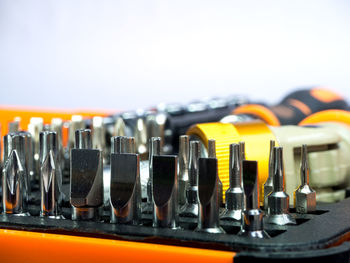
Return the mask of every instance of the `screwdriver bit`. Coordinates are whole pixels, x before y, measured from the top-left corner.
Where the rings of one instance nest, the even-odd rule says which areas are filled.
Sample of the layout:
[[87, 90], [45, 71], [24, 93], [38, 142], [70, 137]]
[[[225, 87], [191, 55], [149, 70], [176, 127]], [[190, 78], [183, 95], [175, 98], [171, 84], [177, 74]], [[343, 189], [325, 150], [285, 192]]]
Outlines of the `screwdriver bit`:
[[242, 215], [241, 231], [237, 235], [244, 236], [255, 238], [270, 238], [264, 229], [263, 212], [259, 208], [259, 202], [258, 179], [258, 173], [257, 175], [258, 167], [258, 163], [255, 161], [249, 161], [243, 160], [242, 164], [243, 176], [243, 183], [245, 199], [245, 208]]
[[274, 162], [274, 157], [273, 153], [274, 153], [275, 142], [274, 140], [270, 140], [269, 162], [268, 171], [268, 177], [264, 185], [264, 209], [267, 210], [268, 204], [268, 197], [267, 197], [273, 190], [273, 180]]
[[132, 224], [139, 224], [141, 220], [141, 189], [140, 178], [139, 159], [139, 155], [135, 153], [135, 145], [134, 138], [127, 137], [129, 138], [122, 137], [120, 141], [116, 137], [114, 141], [117, 145], [113, 147], [115, 151], [118, 148], [123, 150], [111, 153], [110, 201], [112, 209], [111, 214], [111, 223]]
[[96, 116], [92, 118], [92, 136], [93, 148], [96, 149], [100, 149], [103, 153], [103, 155], [104, 163], [108, 163], [107, 158], [108, 158], [108, 154], [106, 150], [106, 134], [105, 127], [103, 122], [103, 118], [98, 116]]
[[149, 139], [149, 177], [147, 183], [147, 204], [145, 208], [144, 209], [145, 212], [149, 212], [152, 213], [153, 209], [153, 196], [152, 189], [153, 185], [152, 181], [153, 169], [153, 156], [156, 156], [161, 154], [161, 138], [159, 137], [153, 137]]
[[[216, 158], [216, 141], [213, 139], [209, 139], [208, 142], [208, 157], [211, 158]], [[220, 208], [223, 203], [223, 186], [221, 181], [219, 177], [218, 179], [218, 183], [219, 199], [219, 206]]]
[[315, 211], [316, 209], [316, 192], [310, 187], [309, 182], [309, 173], [310, 173], [308, 161], [307, 156], [307, 145], [303, 144], [301, 150], [301, 167], [300, 171], [301, 181], [301, 185], [295, 190], [294, 195], [294, 204], [297, 213], [301, 213], [303, 214]]
[[[189, 179], [186, 185], [186, 200], [185, 206], [181, 207], [181, 211], [180, 215], [185, 216], [194, 217], [198, 217], [198, 213], [199, 209], [198, 202], [198, 160], [201, 156], [201, 152], [200, 145], [199, 141], [190, 141], [190, 149], [189, 174], [188, 173]], [[181, 137], [180, 140], [181, 143]]]
[[103, 163], [102, 152], [97, 149], [92, 149], [91, 134], [91, 130], [87, 129], [76, 130], [75, 137], [76, 137], [75, 148], [71, 149], [70, 168], [70, 201], [73, 208], [72, 220], [99, 220], [99, 209], [103, 204], [103, 169], [102, 171]]
[[22, 164], [20, 158], [16, 149], [12, 149], [4, 165], [2, 173], [2, 185], [3, 211], [5, 214], [26, 215], [30, 215], [27, 211], [27, 200], [28, 200], [26, 188], [25, 175], [25, 169]]
[[4, 136], [4, 163], [5, 163], [10, 154], [13, 149], [16, 149], [22, 166], [25, 171], [24, 177], [25, 179], [25, 186], [26, 195], [24, 195], [28, 198], [31, 191], [31, 183], [33, 179], [34, 175], [33, 166], [33, 159], [32, 142], [30, 133], [22, 131], [16, 132], [8, 134]]
[[296, 224], [295, 220], [289, 213], [289, 196], [284, 190], [284, 178], [283, 155], [283, 147], [274, 147], [274, 163], [273, 186], [273, 190], [268, 196], [268, 207], [267, 212], [268, 210], [267, 222], [273, 224], [281, 225], [292, 224]]
[[41, 209], [40, 216], [47, 216], [51, 218], [63, 218], [61, 214], [62, 190], [62, 175], [58, 154], [59, 154], [58, 147], [58, 142], [57, 133], [52, 131], [44, 131], [40, 133], [40, 182], [41, 204]]
[[58, 149], [58, 161], [62, 170], [64, 167], [64, 152], [63, 145], [62, 141], [63, 141], [62, 135], [63, 125], [63, 120], [60, 118], [52, 118], [51, 121], [50, 130], [56, 132]]
[[178, 229], [178, 218], [177, 181], [177, 156], [153, 155], [152, 182], [152, 189], [154, 206], [153, 213], [153, 227], [165, 228]]
[[76, 130], [85, 129], [85, 124], [82, 116], [80, 115], [74, 115], [71, 117], [71, 121], [69, 122], [68, 137], [68, 146], [67, 144], [68, 151], [68, 153], [70, 149], [74, 147], [75, 139], [75, 134]]
[[224, 213], [221, 216], [222, 219], [228, 219], [240, 221], [242, 216], [242, 212], [244, 208], [244, 193], [242, 179], [242, 164], [240, 148], [240, 144], [230, 144], [229, 166], [230, 164], [229, 171], [229, 187], [226, 192], [226, 200]]
[[218, 185], [219, 181], [217, 169], [217, 158], [199, 158], [198, 162], [199, 166], [198, 188], [199, 210], [198, 223], [196, 231], [211, 233], [225, 233], [223, 229], [220, 227], [219, 214], [219, 196]]
[[179, 183], [178, 181], [179, 193], [178, 197], [179, 201], [179, 207], [183, 206], [186, 202], [186, 188], [189, 178], [189, 154], [190, 156], [189, 149], [189, 136], [185, 135], [181, 135], [179, 139], [179, 173], [178, 177]]
[[243, 160], [241, 161], [246, 160], [245, 146], [245, 142], [243, 141], [239, 142], [239, 143], [241, 155], [241, 160]]
[[123, 118], [119, 117], [117, 117], [114, 124], [114, 130], [113, 132], [114, 136], [125, 136], [125, 128], [126, 130], [125, 124], [123, 120]]
[[29, 124], [28, 125], [28, 131], [31, 135], [32, 139], [34, 156], [34, 162], [33, 166], [35, 178], [38, 182], [39, 180], [39, 170], [40, 166], [39, 161], [39, 140], [40, 132], [44, 130], [43, 118], [37, 117], [32, 117]]
[[8, 123], [8, 133], [16, 132], [20, 130], [20, 124], [21, 118], [19, 117], [15, 117], [15, 119], [13, 121]]
[[147, 148], [147, 128], [144, 120], [142, 117], [138, 117], [140, 118], [137, 118], [135, 128], [134, 126], [134, 131], [135, 141], [136, 145], [137, 153], [142, 154], [146, 153], [148, 149]]

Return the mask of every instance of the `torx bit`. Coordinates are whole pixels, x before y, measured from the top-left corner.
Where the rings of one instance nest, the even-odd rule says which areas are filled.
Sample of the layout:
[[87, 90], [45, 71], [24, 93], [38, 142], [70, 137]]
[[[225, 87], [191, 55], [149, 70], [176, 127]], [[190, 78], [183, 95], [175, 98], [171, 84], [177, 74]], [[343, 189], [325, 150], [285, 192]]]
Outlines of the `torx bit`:
[[301, 166], [300, 171], [301, 181], [301, 185], [295, 190], [294, 195], [294, 204], [297, 213], [305, 214], [306, 213], [312, 212], [316, 210], [316, 192], [310, 187], [309, 182], [309, 173], [310, 173], [308, 161], [307, 156], [307, 145], [303, 144], [301, 150]]
[[39, 117], [32, 117], [29, 124], [28, 125], [28, 132], [31, 134], [32, 138], [34, 157], [34, 162], [33, 166], [35, 179], [39, 182], [39, 166], [40, 168], [39, 159], [39, 140], [40, 132], [43, 131], [44, 127], [43, 118]]
[[149, 139], [149, 177], [147, 183], [147, 204], [145, 208], [144, 209], [145, 212], [151, 212], [152, 214], [153, 208], [153, 195], [152, 191], [153, 187], [152, 179], [153, 173], [153, 156], [156, 156], [161, 154], [161, 138], [159, 137], [153, 137]]
[[76, 131], [76, 143], [75, 141], [76, 148], [71, 149], [70, 170], [70, 201], [73, 208], [72, 220], [95, 220], [99, 219], [99, 209], [103, 204], [103, 169], [102, 171], [103, 163], [102, 152], [97, 149], [92, 149], [91, 134], [91, 130], [86, 129]]
[[[213, 139], [209, 139], [208, 142], [208, 157], [211, 158], [216, 158], [216, 141]], [[220, 179], [220, 177], [218, 182], [219, 200], [219, 207], [221, 207], [223, 203], [223, 185]]]
[[[134, 138], [126, 138], [125, 143], [126, 145], [124, 151], [119, 153], [111, 153], [110, 201], [112, 209], [111, 214], [111, 223], [132, 224], [139, 224], [141, 220], [141, 187], [140, 178], [139, 159], [139, 155], [135, 153], [135, 145]], [[118, 143], [118, 139], [114, 141]]]
[[273, 186], [273, 190], [268, 196], [268, 210], [267, 208], [268, 213], [267, 222], [271, 224], [283, 225], [290, 224], [296, 224], [295, 220], [289, 213], [289, 196], [284, 190], [284, 178], [283, 155], [283, 147], [274, 147], [274, 163]]
[[219, 194], [218, 187], [219, 181], [217, 169], [217, 158], [199, 158], [198, 161], [199, 165], [198, 190], [199, 208], [198, 223], [196, 231], [211, 233], [226, 233], [220, 226], [219, 215]]
[[177, 182], [177, 156], [153, 155], [152, 182], [152, 190], [154, 206], [153, 213], [153, 227], [165, 228], [178, 229], [178, 219]]
[[178, 192], [179, 207], [183, 206], [186, 202], [186, 187], [188, 183], [189, 177], [189, 157], [190, 153], [189, 148], [189, 136], [185, 135], [181, 135], [179, 139], [179, 167], [178, 182], [179, 194]]
[[273, 153], [274, 153], [275, 142], [274, 140], [270, 140], [269, 162], [268, 171], [268, 177], [264, 185], [264, 210], [267, 210], [268, 204], [268, 197], [267, 197], [273, 190], [273, 182], [274, 164], [274, 157]]
[[137, 153], [142, 154], [146, 153], [147, 151], [147, 128], [144, 119], [141, 117], [140, 117], [136, 120], [136, 124], [134, 128], [135, 143], [136, 145]]
[[10, 154], [5, 163], [2, 173], [2, 191], [3, 211], [5, 214], [26, 215], [30, 215], [27, 211], [27, 200], [28, 200], [26, 188], [25, 175], [25, 169], [22, 164], [20, 158], [16, 149], [12, 149]]
[[61, 168], [59, 163], [59, 159], [58, 142], [57, 133], [52, 131], [44, 131], [40, 133], [40, 181], [41, 203], [41, 207], [40, 216], [47, 216], [51, 218], [62, 218], [61, 212], [62, 192], [62, 175]]
[[244, 193], [242, 179], [242, 164], [240, 148], [240, 144], [231, 144], [230, 147], [229, 166], [230, 164], [229, 171], [229, 187], [226, 191], [226, 198], [225, 209], [221, 217], [223, 219], [228, 219], [240, 221], [242, 217], [242, 212], [244, 209]]
[[[199, 173], [198, 166], [198, 161], [201, 156], [201, 152], [200, 145], [199, 141], [190, 141], [190, 152], [189, 171], [189, 175], [188, 173], [189, 178], [188, 182], [186, 186], [186, 201], [185, 205], [181, 209], [180, 215], [184, 216], [193, 217], [198, 217], [199, 206], [198, 203], [198, 177]], [[180, 140], [181, 142], [181, 137]]]
[[264, 229], [264, 223], [263, 218], [264, 214], [259, 208], [259, 200], [258, 179], [258, 175], [257, 173], [258, 169], [258, 165], [257, 161], [249, 161], [243, 160], [242, 164], [243, 176], [243, 184], [245, 199], [245, 208], [242, 215], [241, 231], [237, 234], [239, 235], [254, 238], [271, 238]]

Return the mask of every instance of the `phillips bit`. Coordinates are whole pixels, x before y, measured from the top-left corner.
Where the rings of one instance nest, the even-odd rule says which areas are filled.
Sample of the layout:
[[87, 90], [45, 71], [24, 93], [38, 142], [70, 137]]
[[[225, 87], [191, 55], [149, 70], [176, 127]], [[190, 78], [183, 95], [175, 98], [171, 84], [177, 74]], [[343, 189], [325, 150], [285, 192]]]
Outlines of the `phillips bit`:
[[267, 211], [268, 213], [267, 222], [273, 224], [281, 225], [292, 224], [296, 224], [295, 220], [289, 213], [289, 196], [284, 190], [284, 178], [283, 155], [283, 147], [274, 147], [274, 163], [273, 186], [273, 190], [268, 196], [268, 207]]
[[[216, 141], [213, 139], [209, 139], [208, 142], [208, 157], [211, 158], [216, 158]], [[219, 204], [220, 208], [223, 203], [223, 186], [221, 181], [219, 177], [218, 185], [219, 197]]]
[[[122, 152], [117, 153], [113, 152], [111, 154], [111, 170], [110, 193], [110, 201], [112, 209], [111, 216], [111, 223], [132, 224], [139, 224], [141, 220], [141, 188], [140, 179], [139, 158], [138, 154], [135, 154], [135, 145], [134, 138], [127, 137], [122, 143], [119, 139], [120, 148], [124, 148]], [[119, 140], [115, 139], [117, 144]]]
[[153, 227], [165, 228], [178, 229], [178, 219], [177, 182], [177, 156], [156, 155], [153, 156], [152, 181], [152, 189], [154, 206], [153, 213]]
[[161, 138], [159, 137], [151, 137], [149, 141], [149, 177], [147, 183], [147, 204], [145, 208], [145, 212], [151, 212], [152, 214], [153, 208], [153, 195], [152, 191], [153, 185], [152, 181], [153, 169], [153, 156], [156, 156], [161, 154]]
[[189, 136], [185, 135], [181, 135], [179, 139], [179, 165], [178, 184], [179, 192], [178, 196], [179, 204], [180, 207], [184, 205], [186, 202], [186, 186], [188, 182], [189, 178], [189, 147]]
[[221, 216], [222, 219], [228, 219], [240, 221], [242, 216], [242, 212], [244, 208], [244, 193], [242, 179], [242, 164], [240, 148], [240, 144], [231, 144], [230, 147], [229, 166], [230, 164], [229, 171], [229, 187], [226, 192], [226, 200], [224, 213]]
[[25, 196], [28, 198], [31, 190], [31, 182], [34, 176], [33, 167], [33, 159], [32, 144], [31, 135], [27, 132], [21, 131], [19, 132], [11, 133], [4, 136], [4, 164], [11, 153], [12, 150], [16, 149], [19, 158], [22, 166], [25, 171], [24, 178], [25, 176], [25, 183], [23, 191], [27, 191]]
[[41, 203], [41, 209], [40, 216], [47, 216], [51, 218], [62, 218], [61, 213], [62, 191], [62, 174], [58, 156], [59, 153], [58, 148], [58, 142], [57, 133], [52, 131], [44, 131], [40, 133], [40, 181]]
[[308, 161], [307, 156], [307, 145], [303, 144], [301, 150], [301, 167], [300, 171], [301, 181], [301, 185], [295, 190], [294, 195], [294, 204], [297, 213], [301, 213], [303, 214], [315, 211], [316, 209], [316, 193], [309, 185], [309, 173], [310, 173]]
[[91, 130], [87, 129], [82, 129], [75, 132], [76, 137], [75, 148], [71, 149], [70, 170], [70, 201], [73, 208], [72, 220], [95, 220], [99, 219], [99, 209], [103, 204], [103, 169], [102, 171], [103, 163], [102, 152], [97, 149], [92, 149], [91, 134]]
[[267, 197], [273, 190], [273, 181], [274, 163], [274, 157], [273, 153], [274, 153], [275, 142], [274, 140], [270, 140], [270, 144], [269, 161], [268, 173], [268, 177], [264, 185], [264, 209], [267, 210], [268, 204], [268, 197]]
[[21, 118], [19, 117], [15, 117], [13, 121], [8, 123], [8, 133], [11, 133], [16, 132], [20, 130], [20, 124]]
[[27, 211], [27, 200], [28, 200], [25, 182], [25, 169], [22, 164], [20, 158], [16, 149], [13, 149], [5, 162], [4, 167], [2, 173], [2, 183], [3, 211], [5, 214], [26, 215], [30, 215]]
[[[199, 209], [198, 202], [198, 161], [201, 156], [201, 152], [200, 145], [199, 141], [190, 141], [190, 154], [189, 169], [188, 173], [189, 178], [188, 182], [186, 186], [186, 201], [185, 205], [181, 209], [181, 215], [184, 216], [194, 217], [198, 217], [198, 213]], [[180, 140], [181, 142], [181, 137]]]
[[219, 196], [218, 185], [219, 181], [217, 169], [217, 158], [199, 158], [198, 163], [199, 164], [198, 169], [199, 173], [198, 180], [198, 188], [199, 210], [198, 223], [196, 231], [211, 233], [225, 233], [223, 229], [220, 227], [219, 214]]
[[136, 145], [137, 153], [142, 154], [146, 153], [147, 151], [147, 128], [144, 119], [141, 117], [139, 117], [136, 121], [136, 126], [135, 124], [134, 131], [135, 141]]
[[33, 145], [34, 159], [34, 174], [36, 178], [35, 178], [38, 182], [39, 180], [39, 166], [40, 168], [39, 159], [39, 140], [40, 132], [44, 130], [43, 118], [37, 117], [32, 117], [29, 124], [28, 125], [28, 132], [31, 134], [32, 138]]
[[245, 199], [245, 208], [242, 215], [242, 219], [241, 230], [237, 235], [245, 236], [253, 238], [270, 238], [264, 229], [263, 212], [259, 208], [259, 201], [258, 180], [257, 167], [258, 163], [255, 161], [249, 161], [243, 160], [242, 164], [243, 176], [243, 183]]

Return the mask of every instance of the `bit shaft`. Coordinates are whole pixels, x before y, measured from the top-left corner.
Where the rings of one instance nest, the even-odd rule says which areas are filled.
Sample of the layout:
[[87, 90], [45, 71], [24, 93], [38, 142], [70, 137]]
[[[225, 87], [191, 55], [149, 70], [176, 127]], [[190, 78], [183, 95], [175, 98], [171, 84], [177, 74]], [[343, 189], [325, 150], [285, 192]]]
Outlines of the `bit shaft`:
[[268, 204], [268, 197], [267, 197], [273, 190], [273, 185], [274, 161], [274, 152], [275, 142], [274, 140], [270, 140], [269, 162], [268, 171], [268, 177], [264, 185], [264, 209], [267, 210]]
[[179, 139], [179, 174], [178, 178], [179, 182], [179, 205], [181, 206], [185, 204], [186, 202], [186, 186], [188, 182], [189, 164], [189, 136], [185, 135], [181, 135]]
[[[213, 139], [209, 139], [208, 142], [208, 157], [211, 158], [216, 158], [216, 141]], [[221, 181], [219, 177], [218, 185], [219, 197], [219, 205], [220, 207], [223, 203], [223, 186]]]

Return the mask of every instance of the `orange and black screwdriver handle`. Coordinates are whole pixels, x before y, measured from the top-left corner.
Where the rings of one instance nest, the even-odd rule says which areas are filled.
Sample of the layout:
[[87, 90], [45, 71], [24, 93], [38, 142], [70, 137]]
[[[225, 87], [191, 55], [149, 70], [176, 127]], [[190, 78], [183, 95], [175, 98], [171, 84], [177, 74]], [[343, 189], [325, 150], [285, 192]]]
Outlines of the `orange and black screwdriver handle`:
[[322, 88], [313, 88], [311, 89], [304, 89], [293, 92], [284, 98], [278, 105], [272, 106], [268, 106], [257, 104], [247, 104], [236, 108], [233, 112], [234, 115], [249, 115], [263, 120], [268, 124], [273, 126], [288, 125], [296, 125], [302, 121], [302, 120], [311, 115], [318, 112], [332, 109], [343, 110], [348, 109], [348, 104], [340, 95], [330, 90]]

